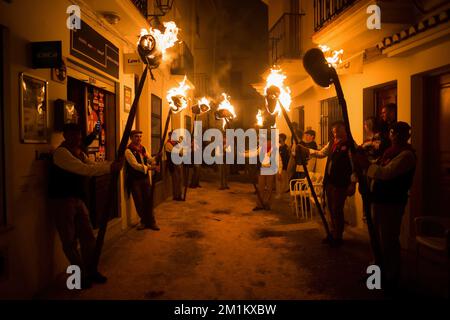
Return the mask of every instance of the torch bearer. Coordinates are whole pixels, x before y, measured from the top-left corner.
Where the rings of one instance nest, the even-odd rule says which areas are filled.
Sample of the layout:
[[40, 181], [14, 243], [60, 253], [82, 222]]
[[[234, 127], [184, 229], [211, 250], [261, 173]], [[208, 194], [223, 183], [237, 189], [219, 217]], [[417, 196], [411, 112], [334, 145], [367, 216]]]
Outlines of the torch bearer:
[[[351, 150], [352, 156], [356, 151], [355, 144], [351, 133], [347, 106], [338, 75], [334, 67], [327, 62], [321, 49], [314, 48], [305, 53], [303, 60], [303, 64], [306, 70], [317, 84], [322, 87], [328, 87], [333, 83], [336, 91], [339, 103], [341, 107], [347, 135], [351, 143]], [[381, 265], [382, 261], [382, 255], [377, 235], [372, 222], [371, 214], [364, 207], [364, 212], [369, 233], [372, 250], [375, 260], [378, 265]], [[364, 178], [359, 169], [357, 172], [359, 181]], [[363, 197], [367, 197], [367, 189], [362, 195]]]
[[[148, 72], [150, 71], [152, 79], [154, 79], [151, 69], [156, 69], [164, 59], [164, 54], [166, 49], [172, 47], [177, 40], [178, 29], [173, 21], [164, 24], [166, 28], [164, 34], [159, 30], [151, 29], [148, 33], [144, 28], [137, 44], [137, 50], [141, 59], [146, 66], [140, 79], [133, 102], [131, 107], [120, 143], [116, 155], [116, 159], [121, 159], [124, 155], [138, 107], [138, 103], [143, 89]], [[94, 255], [94, 266], [97, 267], [99, 262], [109, 219], [111, 210], [112, 201], [107, 201], [104, 209], [101, 213], [99, 228]], [[112, 173], [108, 190], [108, 195], [106, 199], [113, 199], [114, 189], [116, 188], [119, 177], [119, 173]]]
[[[190, 132], [191, 139], [193, 139], [195, 124], [198, 115], [203, 114], [209, 112], [211, 108], [210, 105], [210, 101], [205, 97], [204, 97], [199, 100], [197, 104], [193, 105], [191, 108], [191, 110], [194, 115], [193, 124], [191, 129]], [[185, 186], [183, 198], [183, 201], [186, 201], [186, 198], [190, 173], [190, 167], [187, 167], [187, 172], [185, 176]], [[191, 145], [191, 152], [195, 152], [194, 151]], [[196, 164], [191, 164], [194, 165]]]
[[[297, 146], [300, 143], [286, 110], [289, 106], [291, 102], [290, 93], [289, 89], [284, 86], [284, 80], [286, 76], [282, 74], [281, 70], [273, 68], [267, 79], [267, 84], [265, 89], [266, 105], [267, 112], [271, 115], [280, 114], [281, 112], [290, 130], [296, 144]], [[322, 221], [329, 243], [332, 243], [333, 239], [330, 230], [321, 206], [319, 202], [312, 182], [309, 173], [306, 162], [302, 160], [302, 165], [308, 184], [310, 191], [315, 203]]]

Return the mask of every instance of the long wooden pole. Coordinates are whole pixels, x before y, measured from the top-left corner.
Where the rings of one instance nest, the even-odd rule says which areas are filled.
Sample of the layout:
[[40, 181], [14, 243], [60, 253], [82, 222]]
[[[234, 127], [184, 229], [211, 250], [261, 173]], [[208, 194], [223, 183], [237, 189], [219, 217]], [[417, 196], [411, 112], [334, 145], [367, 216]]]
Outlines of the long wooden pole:
[[[348, 113], [348, 109], [344, 95], [339, 78], [335, 69], [331, 67], [331, 75], [335, 88], [341, 108], [345, 125], [346, 132], [351, 144], [350, 146], [352, 155], [355, 154], [356, 150], [354, 140], [351, 132]], [[367, 206], [363, 206], [363, 210], [366, 220], [372, 251], [374, 255], [375, 263], [381, 267], [382, 261], [382, 255], [378, 237], [376, 231], [374, 227], [370, 210], [367, 210]], [[365, 177], [359, 170], [356, 170], [360, 184]], [[368, 190], [363, 190], [362, 195], [365, 201], [369, 201], [367, 194]]]
[[[97, 269], [98, 266], [103, 246], [110, 214], [111, 212], [113, 201], [112, 201], [119, 178], [119, 173], [114, 171], [111, 175], [108, 192], [107, 202], [100, 218], [99, 229], [96, 241], [96, 245], [94, 255], [94, 265]], [[130, 137], [131, 131], [136, 114], [140, 97], [145, 83], [149, 68], [146, 66], [141, 77], [127, 120], [127, 121], [121, 140], [116, 155], [116, 159], [119, 159], [123, 157], [125, 152], [128, 141]]]
[[[185, 178], [185, 186], [183, 198], [183, 201], [186, 201], [187, 192], [188, 188], [189, 177], [190, 171], [190, 167], [188, 166], [186, 171]], [[195, 123], [197, 119], [197, 114], [194, 114], [194, 119], [191, 131], [190, 130], [191, 141], [194, 141], [193, 136], [195, 128]], [[192, 156], [194, 151], [193, 149], [193, 145], [191, 143], [191, 162], [192, 160]], [[190, 165], [194, 166], [195, 164], [193, 163]]]
[[[312, 195], [320, 216], [328, 239], [330, 244], [332, 244], [333, 237], [332, 236], [326, 219], [323, 211], [322, 207], [319, 202], [311, 179], [309, 173], [306, 163], [302, 158], [302, 166]], [[296, 144], [297, 146], [300, 141], [296, 134], [291, 121], [283, 105], [279, 102], [280, 103], [282, 112], [285, 120], [290, 130]]]
[[[169, 124], [171, 120], [172, 112], [172, 108], [170, 108], [167, 115], [164, 129], [163, 134], [160, 141], [160, 144], [158, 152], [156, 156], [156, 160], [157, 164], [161, 164], [162, 154], [163, 150], [165, 141], [168, 131]], [[152, 180], [151, 189], [152, 208], [152, 212], [153, 212], [154, 206], [154, 198], [155, 184]]]

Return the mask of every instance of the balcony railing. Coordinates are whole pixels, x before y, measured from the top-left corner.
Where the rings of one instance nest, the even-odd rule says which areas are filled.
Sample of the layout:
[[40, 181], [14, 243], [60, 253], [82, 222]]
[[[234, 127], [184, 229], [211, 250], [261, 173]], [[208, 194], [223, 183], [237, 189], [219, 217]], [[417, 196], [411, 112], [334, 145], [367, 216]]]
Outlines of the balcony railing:
[[148, 0], [131, 0], [131, 1], [142, 15], [146, 18], [147, 18], [148, 10]]
[[178, 53], [177, 57], [173, 61], [171, 67], [171, 74], [176, 75], [186, 75], [189, 79], [193, 80], [194, 62], [194, 58], [189, 48], [183, 40], [177, 47]]
[[359, 0], [314, 0], [314, 30], [317, 31], [323, 27], [330, 21], [354, 3]]
[[303, 14], [295, 13], [284, 13], [271, 29], [270, 28], [269, 34], [270, 56], [272, 65], [277, 64], [280, 59], [301, 59], [300, 27], [300, 21]]

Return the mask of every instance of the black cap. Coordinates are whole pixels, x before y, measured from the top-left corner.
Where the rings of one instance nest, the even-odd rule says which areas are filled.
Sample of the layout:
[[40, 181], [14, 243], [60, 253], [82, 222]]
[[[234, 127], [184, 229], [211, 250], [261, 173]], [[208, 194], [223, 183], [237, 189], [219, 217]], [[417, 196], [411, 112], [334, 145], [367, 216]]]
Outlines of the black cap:
[[130, 137], [131, 139], [134, 135], [138, 134], [142, 134], [142, 131], [140, 130], [132, 130], [130, 133]]

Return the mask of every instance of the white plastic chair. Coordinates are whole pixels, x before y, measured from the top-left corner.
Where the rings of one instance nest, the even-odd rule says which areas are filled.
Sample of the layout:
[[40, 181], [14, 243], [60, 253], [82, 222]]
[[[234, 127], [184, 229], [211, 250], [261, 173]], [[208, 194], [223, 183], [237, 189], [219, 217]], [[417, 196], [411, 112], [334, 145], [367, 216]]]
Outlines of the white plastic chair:
[[291, 203], [293, 210], [298, 218], [299, 216], [299, 206], [301, 203], [301, 187], [303, 179], [291, 179], [289, 183], [290, 193], [291, 199]]
[[[308, 215], [311, 220], [315, 212], [315, 205], [312, 200], [312, 194], [306, 179], [305, 179], [303, 187], [301, 193], [300, 191], [301, 196], [302, 210], [302, 216], [304, 219], [308, 219]], [[313, 183], [313, 187], [320, 205], [322, 205], [322, 200], [323, 187], [322, 183], [323, 177], [319, 175], [311, 175], [311, 179]]]

